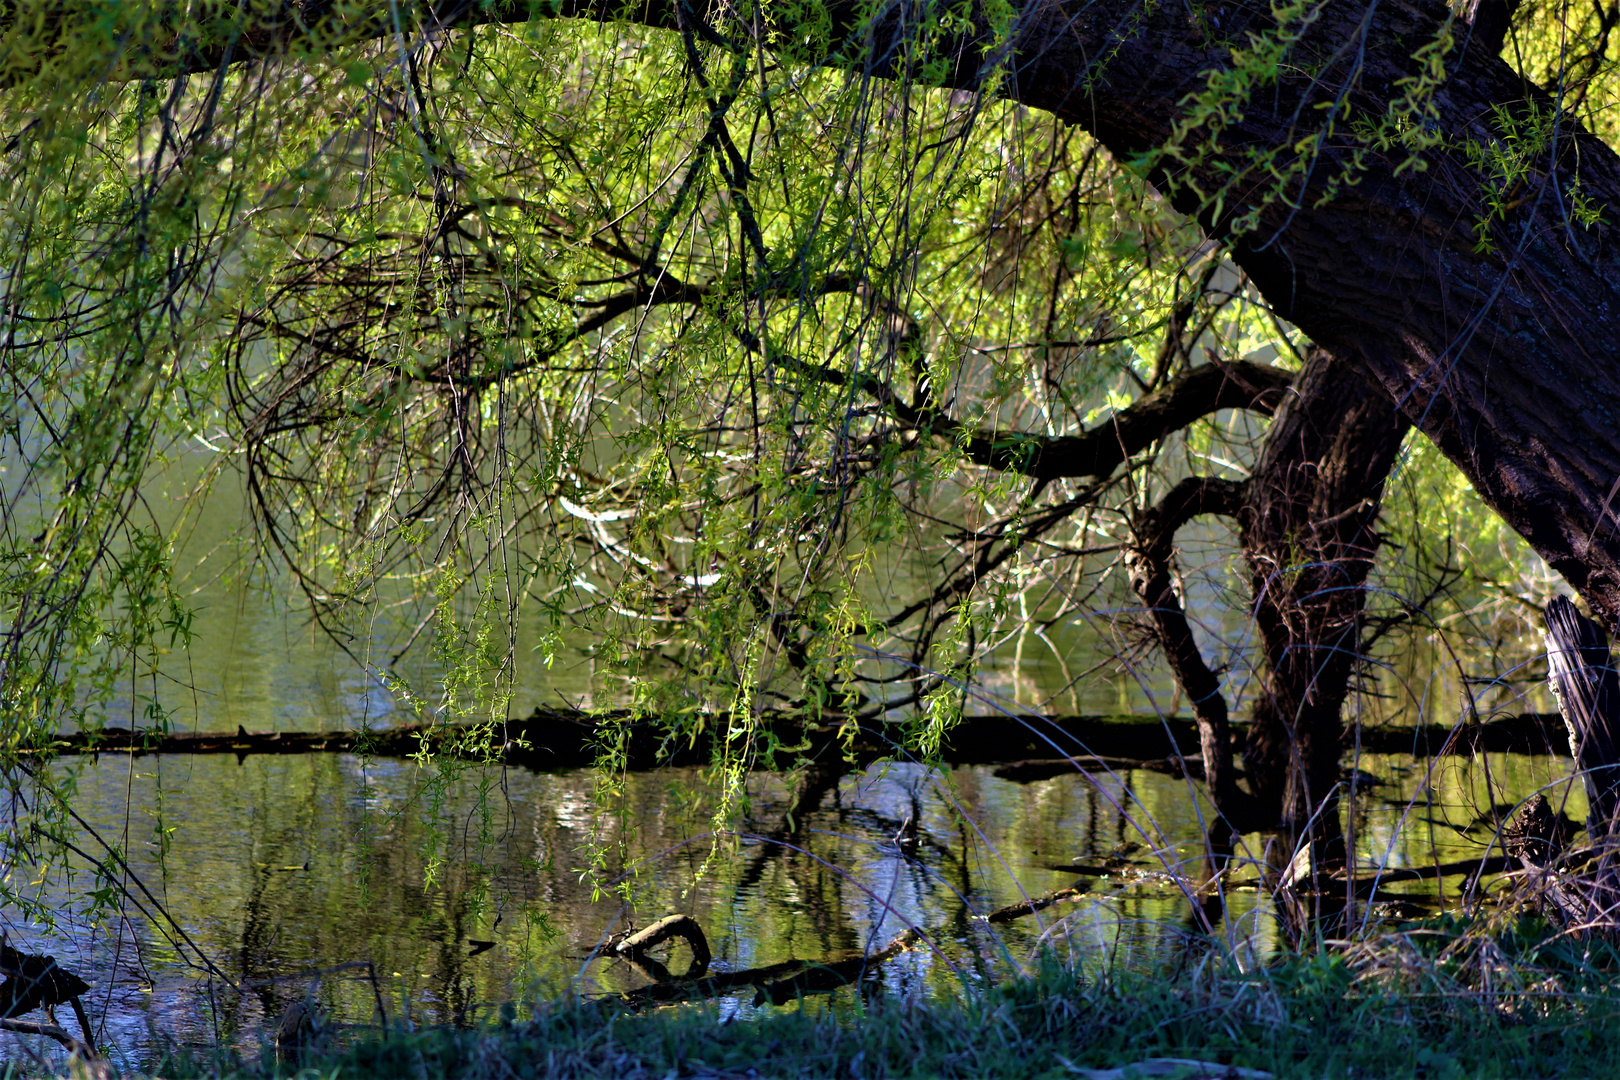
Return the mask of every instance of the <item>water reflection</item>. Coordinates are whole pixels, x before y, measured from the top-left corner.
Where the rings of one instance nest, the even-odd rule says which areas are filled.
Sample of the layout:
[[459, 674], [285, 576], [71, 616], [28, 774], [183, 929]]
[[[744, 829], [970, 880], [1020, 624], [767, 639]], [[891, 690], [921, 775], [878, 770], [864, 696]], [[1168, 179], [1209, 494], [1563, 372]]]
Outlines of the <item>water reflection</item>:
[[[266, 981], [352, 961], [371, 960], [392, 1017], [422, 1023], [473, 1023], [513, 997], [619, 994], [647, 984], [647, 975], [623, 959], [589, 956], [612, 932], [678, 911], [693, 914], [707, 933], [716, 973], [874, 951], [908, 928], [924, 929], [939, 947], [908, 950], [871, 974], [870, 990], [935, 993], [988, 982], [1030, 965], [1042, 946], [1081, 963], [1171, 964], [1199, 925], [1185, 887], [1164, 871], [1195, 871], [1201, 862], [1201, 791], [1192, 783], [1146, 772], [1015, 785], [974, 766], [940, 771], [896, 763], [841, 777], [764, 775], [752, 780], [747, 814], [716, 835], [704, 773], [692, 769], [628, 775], [606, 813], [596, 772], [545, 774], [466, 767], [447, 778], [432, 767], [344, 755], [119, 758], [111, 755], [56, 766], [77, 781], [79, 807], [209, 957], [243, 990], [208, 981], [172, 930], [129, 911], [95, 931], [64, 918], [64, 939], [21, 933], [92, 982], [91, 1013], [123, 1052], [143, 1056], [159, 1039], [256, 1047], [287, 1006], [311, 992], [340, 1024], [373, 1023], [375, 994], [365, 972]], [[1496, 756], [1472, 761], [1363, 760], [1360, 767], [1379, 783], [1359, 795], [1352, 822], [1359, 861], [1411, 866], [1483, 855], [1496, 827], [1490, 810], [1548, 785], [1557, 805], [1570, 764], [1563, 759]], [[1216, 934], [1269, 949], [1274, 930], [1266, 902], [1253, 890], [1235, 892]], [[1087, 867], [1090, 892], [1006, 925], [990, 925], [978, 915], [1076, 882]], [[689, 964], [686, 944], [659, 958], [677, 973]], [[1433, 882], [1391, 887], [1420, 899], [1436, 895]], [[1584, 816], [1578, 787], [1569, 792], [1569, 815]], [[764, 1008], [740, 996], [727, 1010]], [[1261, 837], [1243, 844], [1258, 857]]]

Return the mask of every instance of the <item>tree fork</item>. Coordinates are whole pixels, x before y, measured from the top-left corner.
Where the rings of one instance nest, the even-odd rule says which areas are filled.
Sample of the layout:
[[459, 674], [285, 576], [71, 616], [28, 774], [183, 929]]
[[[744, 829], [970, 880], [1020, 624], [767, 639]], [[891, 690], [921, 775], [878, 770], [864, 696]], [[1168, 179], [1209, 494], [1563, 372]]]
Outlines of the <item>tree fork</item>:
[[1217, 478], [1193, 477], [1179, 483], [1155, 507], [1140, 516], [1134, 526], [1138, 542], [1126, 555], [1131, 587], [1143, 601], [1176, 680], [1189, 699], [1196, 719], [1207, 790], [1224, 827], [1211, 837], [1212, 843], [1225, 847], [1233, 835], [1266, 824], [1258, 816], [1252, 801], [1237, 785], [1232, 754], [1228, 707], [1217, 676], [1203, 658], [1169, 572], [1175, 531], [1198, 515], [1211, 513], [1234, 517], [1242, 497], [1242, 484]]
[[[1356, 661], [1366, 582], [1380, 540], [1373, 526], [1379, 511], [1382, 489], [1409, 425], [1379, 390], [1320, 348], [1312, 348], [1292, 390], [1278, 410], [1250, 480], [1241, 483], [1197, 476], [1181, 482], [1136, 521], [1137, 543], [1129, 558], [1132, 587], [1147, 606], [1173, 672], [1194, 708], [1209, 791], [1219, 813], [1241, 829], [1281, 825], [1292, 841], [1310, 838], [1317, 865], [1336, 856], [1339, 824], [1331, 796], [1338, 784], [1343, 732], [1341, 712]], [[1239, 523], [1242, 548], [1251, 571], [1253, 611], [1264, 649], [1262, 685], [1244, 753], [1248, 793], [1236, 786], [1227, 706], [1216, 675], [1203, 660], [1170, 575], [1175, 530], [1195, 517], [1210, 513], [1231, 517]]]

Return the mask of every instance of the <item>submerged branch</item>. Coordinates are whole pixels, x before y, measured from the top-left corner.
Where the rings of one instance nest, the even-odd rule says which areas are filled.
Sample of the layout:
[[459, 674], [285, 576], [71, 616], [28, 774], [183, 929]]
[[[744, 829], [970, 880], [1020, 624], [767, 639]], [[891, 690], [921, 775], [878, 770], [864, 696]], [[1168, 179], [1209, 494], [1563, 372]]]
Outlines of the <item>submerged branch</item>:
[[88, 1046], [59, 1026], [48, 1023], [19, 1020], [10, 1018], [0, 1018], [0, 1030], [21, 1034], [34, 1034], [46, 1037], [56, 1041], [81, 1060], [88, 1062], [98, 1060], [97, 1055]]

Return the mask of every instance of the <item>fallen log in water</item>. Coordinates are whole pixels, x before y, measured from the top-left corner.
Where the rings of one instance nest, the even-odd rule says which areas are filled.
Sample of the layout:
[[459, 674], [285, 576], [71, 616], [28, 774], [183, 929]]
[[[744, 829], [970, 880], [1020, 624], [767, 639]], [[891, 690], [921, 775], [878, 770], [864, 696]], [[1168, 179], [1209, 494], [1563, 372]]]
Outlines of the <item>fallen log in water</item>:
[[[697, 736], [666, 723], [567, 709], [537, 709], [530, 716], [496, 724], [409, 724], [380, 729], [307, 732], [169, 732], [115, 727], [59, 735], [23, 753], [46, 756], [106, 753], [145, 754], [237, 755], [343, 752], [376, 757], [410, 757], [425, 753], [495, 761], [541, 771], [595, 765], [608, 745], [619, 749], [624, 766], [633, 770], [707, 763], [712, 759], [712, 732], [728, 730], [723, 718], [711, 717]], [[1091, 771], [1140, 769], [1175, 775], [1201, 776], [1197, 735], [1191, 720], [1080, 717], [992, 716], [965, 718], [949, 732], [942, 748], [941, 761], [954, 765], [1006, 765], [1006, 778], [1024, 782], [1073, 773], [1081, 764]], [[1508, 752], [1537, 754], [1569, 752], [1561, 718], [1552, 714], [1521, 714], [1476, 725], [1366, 728], [1359, 734], [1360, 753], [1426, 756], [1442, 753]], [[799, 753], [812, 759], [844, 753], [845, 727], [837, 716], [817, 724], [782, 715], [764, 718], [783, 744], [804, 747]], [[853, 726], [857, 763], [893, 755], [906, 732], [901, 724], [867, 720]]]
[[[379, 757], [408, 757], [426, 752], [495, 760], [538, 769], [581, 767], [596, 764], [606, 747], [616, 747], [629, 769], [708, 763], [713, 753], [712, 732], [729, 730], [727, 718], [707, 717], [699, 733], [621, 713], [594, 714], [572, 709], [538, 709], [528, 716], [497, 724], [415, 724], [363, 731], [285, 732], [164, 732], [113, 727], [57, 736], [33, 753], [51, 755], [117, 752], [137, 754], [278, 754], [345, 751]], [[1125, 757], [1178, 754], [1178, 741], [1188, 745], [1196, 763], [1196, 734], [1188, 721], [1140, 723], [1100, 717], [1041, 718], [996, 716], [966, 718], [950, 730], [941, 754], [950, 765], [999, 764], [1068, 747], [1100, 747], [1100, 752]], [[842, 756], [847, 733], [844, 719], [834, 716], [812, 724], [793, 716], [762, 717], [781, 743], [803, 747], [804, 757]], [[902, 723], [868, 720], [850, 723], [856, 757], [871, 760], [894, 754], [908, 731]]]
[[[0, 972], [7, 976], [0, 986], [0, 1026], [7, 1030], [40, 1034], [55, 1039], [84, 1061], [96, 1060], [92, 1027], [80, 998], [91, 989], [79, 976], [62, 968], [52, 956], [23, 953], [12, 947], [7, 936], [0, 933]], [[71, 1004], [84, 1036], [82, 1043], [71, 1038], [55, 1024], [54, 1008], [62, 1004]], [[15, 1019], [21, 1015], [37, 1009], [46, 1009], [52, 1023], [43, 1025]]]
[[[1424, 881], [1437, 881], [1449, 877], [1466, 876], [1476, 883], [1488, 876], [1520, 871], [1521, 865], [1517, 858], [1509, 856], [1489, 856], [1484, 857], [1418, 866], [1383, 868], [1374, 865], [1357, 867], [1354, 872], [1356, 894], [1364, 898], [1377, 894], [1386, 885]], [[1321, 880], [1326, 889], [1342, 891], [1352, 878], [1346, 868], [1340, 867], [1324, 875]], [[1261, 878], [1231, 880], [1226, 887], [1236, 889], [1266, 887]]]
[[1036, 913], [1061, 902], [1079, 900], [1090, 895], [1092, 883], [1083, 879], [1074, 886], [1054, 891], [997, 909], [984, 916], [986, 922], [994, 924], [1005, 923]]
[[[100, 1059], [88, 1045], [75, 1038], [64, 1029], [56, 1024], [17, 1020], [0, 1016], [0, 1030], [21, 1034], [33, 1034], [49, 1038], [59, 1043], [73, 1056], [86, 1063], [100, 1062]], [[92, 1071], [90, 1075], [95, 1076], [102, 1075], [99, 1071]]]
[[[647, 1006], [709, 999], [749, 989], [755, 990], [755, 1004], [782, 1005], [809, 994], [830, 992], [850, 985], [888, 960], [926, 942], [916, 930], [906, 930], [881, 949], [871, 953], [851, 953], [821, 961], [791, 960], [764, 966], [714, 974], [672, 977], [660, 963], [644, 956], [631, 961], [637, 969], [656, 981], [645, 987], [597, 999], [599, 1004], [638, 1010]], [[660, 921], [682, 920], [696, 926], [689, 916], [679, 915]]]
[[1174, 755], [1163, 758], [1128, 758], [1081, 755], [1071, 757], [1023, 760], [996, 767], [993, 773], [997, 778], [1017, 783], [1032, 783], [1076, 773], [1090, 775], [1119, 773], [1140, 770], [1178, 777], [1204, 778], [1201, 759]]

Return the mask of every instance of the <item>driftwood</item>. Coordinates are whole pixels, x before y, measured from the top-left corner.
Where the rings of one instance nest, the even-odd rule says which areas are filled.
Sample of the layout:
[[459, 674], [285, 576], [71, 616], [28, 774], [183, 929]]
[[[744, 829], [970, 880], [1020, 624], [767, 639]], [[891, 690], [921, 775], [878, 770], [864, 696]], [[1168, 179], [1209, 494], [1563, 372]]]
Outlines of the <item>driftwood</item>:
[[1162, 758], [1127, 758], [1092, 755], [1070, 757], [1021, 760], [997, 767], [992, 774], [998, 778], [1017, 783], [1037, 782], [1067, 775], [1093, 775], [1137, 771], [1150, 771], [1179, 778], [1188, 777], [1203, 780], [1203, 762], [1199, 758], [1173, 755]]
[[645, 970], [661, 970], [661, 968], [649, 969], [646, 952], [671, 938], [680, 938], [688, 942], [693, 954], [691, 966], [684, 978], [700, 977], [705, 973], [712, 958], [706, 936], [698, 923], [688, 915], [674, 913], [643, 929], [618, 936], [609, 943], [614, 952], [640, 962]]
[[[1392, 868], [1362, 867], [1355, 872], [1358, 883], [1365, 882], [1367, 886], [1407, 882], [1437, 880], [1448, 877], [1466, 875], [1476, 881], [1488, 875], [1512, 872], [1520, 869], [1517, 859], [1501, 856], [1478, 858], [1420, 866]], [[1344, 871], [1335, 871], [1333, 878], [1340, 881], [1347, 880], [1348, 876]]]
[[[237, 755], [347, 752], [379, 757], [407, 757], [424, 752], [493, 760], [539, 770], [584, 767], [597, 763], [605, 745], [621, 747], [625, 764], [632, 769], [708, 763], [713, 756], [712, 732], [728, 730], [723, 718], [714, 718], [695, 739], [671, 726], [615, 713], [596, 715], [577, 710], [539, 709], [529, 716], [500, 724], [406, 725], [371, 731], [283, 732], [215, 732], [171, 733], [110, 727], [94, 732], [62, 734], [32, 752], [39, 755], [72, 755], [93, 753]], [[949, 765], [995, 764], [1052, 754], [1061, 748], [1078, 748], [1123, 758], [1179, 755], [1182, 744], [1196, 748], [1196, 735], [1188, 721], [1130, 723], [1102, 717], [1057, 718], [992, 716], [965, 718], [949, 732], [941, 757]], [[787, 714], [764, 717], [784, 744], [803, 746], [802, 755], [813, 760], [845, 755], [845, 719], [834, 715], [817, 724]], [[852, 724], [854, 739], [849, 744], [859, 762], [892, 755], [905, 734], [902, 725], [870, 720]]]
[[[1510, 856], [1489, 856], [1485, 857], [1409, 867], [1381, 868], [1375, 865], [1357, 866], [1354, 871], [1355, 893], [1362, 899], [1422, 900], [1426, 898], [1384, 893], [1383, 886], [1422, 881], [1437, 881], [1449, 877], [1468, 876], [1471, 888], [1486, 876], [1517, 872], [1521, 867], [1518, 858]], [[1319, 876], [1316, 880], [1319, 891], [1342, 893], [1352, 878], [1349, 870], [1339, 867]], [[1232, 889], [1265, 888], [1267, 883], [1261, 878], [1229, 880], [1227, 887]], [[1298, 882], [1290, 882], [1290, 887], [1302, 892], [1310, 892], [1309, 877], [1302, 875]]]
[[[95, 1059], [93, 1030], [80, 998], [91, 988], [84, 980], [63, 968], [50, 956], [23, 953], [11, 946], [7, 938], [0, 936], [0, 972], [7, 977], [0, 985], [0, 1019], [12, 1022], [5, 1029], [16, 1031], [28, 1030], [57, 1039], [54, 1009], [59, 1004], [71, 1004], [84, 1036], [83, 1044], [74, 1041], [68, 1048], [86, 1061]], [[41, 1008], [45, 1008], [52, 1021], [50, 1025], [17, 1026], [16, 1017]]]
[[[793, 959], [769, 965], [735, 971], [705, 974], [711, 958], [704, 930], [691, 916], [675, 913], [645, 928], [613, 934], [593, 955], [620, 955], [653, 981], [651, 985], [597, 999], [598, 1007], [620, 1007], [636, 1010], [649, 1006], [712, 998], [751, 988], [755, 990], [755, 1003], [785, 1004], [805, 995], [830, 992], [852, 984], [885, 962], [919, 946], [928, 945], [931, 937], [945, 938], [956, 931], [938, 933], [908, 929], [874, 952], [852, 952], [816, 961]], [[1088, 883], [1082, 883], [992, 911], [981, 918], [990, 923], [1005, 923], [1037, 913], [1057, 903], [1079, 899], [1088, 893]], [[683, 976], [673, 977], [661, 963], [646, 955], [654, 946], [677, 936], [690, 942], [694, 953], [693, 969]]]
[[[760, 967], [706, 975], [697, 971], [681, 977], [671, 977], [663, 966], [645, 955], [645, 950], [670, 937], [682, 937], [694, 945], [694, 962], [701, 955], [707, 968], [707, 943], [700, 926], [688, 915], [672, 915], [639, 932], [612, 937], [600, 951], [623, 954], [643, 973], [656, 980], [651, 985], [596, 1000], [599, 1007], [620, 1007], [637, 1010], [648, 1006], [706, 999], [754, 988], [756, 1005], [766, 1003], [782, 1005], [809, 994], [830, 992], [852, 984], [884, 962], [924, 942], [921, 934], [909, 929], [873, 953], [852, 953], [820, 961], [790, 960]], [[625, 948], [626, 942], [637, 939], [642, 942], [634, 948]], [[703, 942], [703, 954], [698, 954], [698, 942]]]
[[1081, 899], [1090, 893], [1091, 882], [1082, 880], [1077, 885], [1047, 893], [1019, 903], [1008, 905], [991, 912], [984, 917], [986, 921], [993, 924], [1010, 922], [1018, 918], [1024, 917], [1045, 909], [1059, 902]]
[[64, 1029], [54, 1024], [18, 1020], [7, 1017], [0, 1017], [0, 1030], [21, 1034], [34, 1034], [49, 1038], [57, 1042], [82, 1061], [91, 1062], [99, 1061], [98, 1057], [87, 1044], [75, 1038]]
[[1155, 863], [1151, 864], [1120, 861], [1110, 861], [1100, 864], [1093, 864], [1078, 862], [1045, 862], [1032, 864], [1039, 868], [1059, 873], [1066, 873], [1086, 877], [1098, 878], [1111, 876], [1129, 880], [1149, 880], [1172, 879], [1173, 875], [1167, 873], [1161, 864]]

